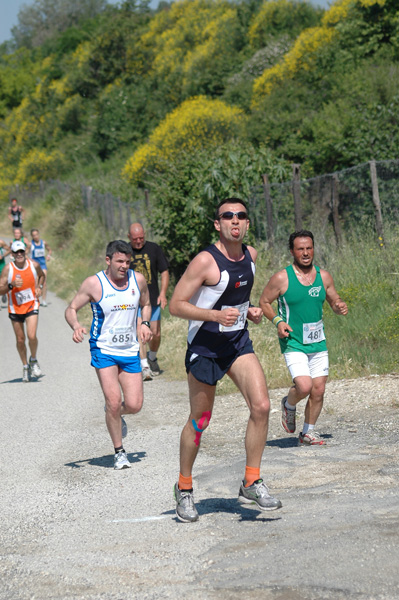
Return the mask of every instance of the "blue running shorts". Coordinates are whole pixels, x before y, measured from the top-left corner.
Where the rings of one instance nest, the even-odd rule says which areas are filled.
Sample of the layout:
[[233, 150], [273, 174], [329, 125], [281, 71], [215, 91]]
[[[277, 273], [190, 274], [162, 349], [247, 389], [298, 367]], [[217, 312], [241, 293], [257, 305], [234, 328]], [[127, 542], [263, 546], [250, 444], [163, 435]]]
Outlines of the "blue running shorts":
[[98, 349], [93, 349], [91, 352], [91, 366], [100, 369], [115, 365], [116, 365], [122, 370], [129, 373], [139, 373], [142, 371], [140, 357], [138, 352], [131, 356], [119, 356], [104, 354]]

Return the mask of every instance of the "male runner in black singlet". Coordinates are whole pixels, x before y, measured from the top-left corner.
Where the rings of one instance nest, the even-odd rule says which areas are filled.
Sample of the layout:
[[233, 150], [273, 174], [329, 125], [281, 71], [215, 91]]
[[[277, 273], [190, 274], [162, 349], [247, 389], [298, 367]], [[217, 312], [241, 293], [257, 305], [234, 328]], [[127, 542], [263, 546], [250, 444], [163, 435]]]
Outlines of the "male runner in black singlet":
[[273, 510], [281, 507], [281, 502], [269, 494], [267, 487], [260, 477], [260, 467], [267, 436], [270, 405], [265, 377], [261, 366], [254, 352], [247, 328], [247, 318], [259, 324], [263, 315], [261, 309], [250, 305], [249, 301], [255, 272], [256, 250], [242, 243], [249, 226], [246, 203], [236, 198], [229, 198], [219, 204], [216, 209], [214, 225], [219, 234], [219, 240], [198, 254], [189, 265], [176, 287], [170, 303], [170, 314], [189, 320], [188, 347], [186, 356], [190, 401], [190, 415], [181, 435], [180, 452], [180, 476], [174, 488], [177, 518], [185, 522], [197, 521], [198, 515], [193, 499], [192, 478], [192, 468], [199, 449], [201, 434], [209, 424], [214, 402], [216, 383], [227, 373], [237, 386], [247, 402], [250, 413], [245, 439], [246, 457], [245, 475], [239, 490], [240, 502], [255, 504], [262, 510]]

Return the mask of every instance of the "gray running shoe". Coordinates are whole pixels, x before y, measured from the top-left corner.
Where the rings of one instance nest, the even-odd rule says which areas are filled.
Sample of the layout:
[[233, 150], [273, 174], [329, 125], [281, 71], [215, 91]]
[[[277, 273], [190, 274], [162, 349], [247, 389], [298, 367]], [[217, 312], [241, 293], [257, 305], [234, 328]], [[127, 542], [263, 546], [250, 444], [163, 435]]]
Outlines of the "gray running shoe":
[[23, 367], [22, 383], [23, 382], [28, 382], [30, 381], [29, 372], [30, 371], [29, 366], [27, 367]]
[[325, 440], [321, 438], [319, 433], [313, 430], [309, 430], [306, 434], [300, 433], [299, 436], [299, 443], [305, 445], [326, 445], [326, 441]]
[[122, 438], [124, 438], [127, 436], [128, 430], [127, 424], [123, 416], [121, 416], [122, 434]]
[[263, 480], [259, 479], [250, 486], [244, 488], [244, 480], [240, 487], [238, 499], [240, 502], [248, 504], [256, 504], [260, 510], [266, 511], [278, 509], [282, 507], [281, 501], [271, 496], [267, 487]]
[[185, 522], [194, 522], [198, 520], [199, 516], [194, 503], [194, 499], [193, 492], [185, 490], [179, 490], [177, 482], [174, 487], [174, 495], [176, 502], [176, 515], [180, 521]]
[[37, 378], [42, 376], [42, 373], [39, 365], [37, 361], [38, 360], [32, 360], [32, 358], [31, 357], [29, 361], [29, 365], [31, 376], [32, 376]]
[[296, 428], [296, 409], [292, 410], [287, 409], [284, 402], [288, 399], [285, 396], [281, 401], [281, 424], [284, 430], [289, 433], [294, 433]]
[[131, 466], [131, 464], [128, 458], [126, 453], [123, 449], [116, 454], [114, 456], [114, 468], [115, 470], [119, 470], [132, 467]]
[[152, 373], [151, 372], [150, 367], [143, 367], [142, 372], [143, 381], [149, 381], [153, 379]]
[[147, 360], [153, 376], [157, 376], [161, 374], [161, 372], [157, 359], [153, 360], [152, 360], [148, 358]]

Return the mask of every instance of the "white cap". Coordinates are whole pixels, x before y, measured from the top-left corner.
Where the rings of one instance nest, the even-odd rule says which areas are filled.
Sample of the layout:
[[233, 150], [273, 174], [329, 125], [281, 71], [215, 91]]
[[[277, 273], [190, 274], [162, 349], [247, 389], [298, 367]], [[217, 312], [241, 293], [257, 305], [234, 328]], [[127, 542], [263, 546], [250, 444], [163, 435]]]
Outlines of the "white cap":
[[16, 252], [21, 250], [25, 251], [26, 249], [25, 245], [22, 241], [16, 240], [18, 241], [14, 241], [11, 246], [11, 251], [16, 253]]

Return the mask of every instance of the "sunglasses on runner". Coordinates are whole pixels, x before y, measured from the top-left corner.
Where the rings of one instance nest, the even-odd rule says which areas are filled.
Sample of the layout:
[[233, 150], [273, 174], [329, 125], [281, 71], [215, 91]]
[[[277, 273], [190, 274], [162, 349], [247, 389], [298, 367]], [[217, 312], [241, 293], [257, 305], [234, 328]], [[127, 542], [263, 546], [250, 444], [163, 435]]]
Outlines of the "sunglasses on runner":
[[221, 213], [218, 218], [220, 219], [227, 220], [232, 220], [235, 215], [239, 220], [245, 220], [249, 217], [245, 211], [231, 212], [233, 211], [227, 211], [222, 213]]
[[15, 252], [13, 252], [13, 254], [20, 255], [20, 254], [23, 255], [25, 254], [25, 251], [23, 250], [19, 250]]

